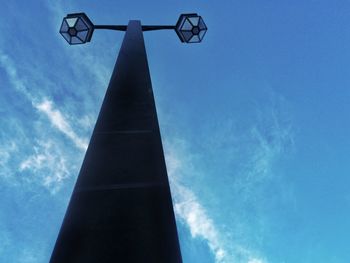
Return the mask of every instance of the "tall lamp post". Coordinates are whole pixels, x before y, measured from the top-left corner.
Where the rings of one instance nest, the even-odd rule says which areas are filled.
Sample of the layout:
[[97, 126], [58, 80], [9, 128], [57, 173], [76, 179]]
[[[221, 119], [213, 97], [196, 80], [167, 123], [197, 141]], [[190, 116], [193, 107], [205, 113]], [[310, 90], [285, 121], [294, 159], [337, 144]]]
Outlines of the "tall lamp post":
[[91, 40], [94, 30], [101, 29], [117, 30], [126, 32], [95, 127], [55, 245], [49, 262], [54, 263], [122, 262], [177, 263], [182, 262], [171, 196], [162, 145], [142, 31], [169, 29], [175, 30], [181, 41], [185, 43], [200, 43], [208, 30], [202, 18], [196, 14], [182, 14], [175, 26], [141, 25], [140, 21], [130, 21], [128, 25], [94, 25], [85, 13], [68, 14], [63, 20], [60, 32], [70, 45], [87, 43]]

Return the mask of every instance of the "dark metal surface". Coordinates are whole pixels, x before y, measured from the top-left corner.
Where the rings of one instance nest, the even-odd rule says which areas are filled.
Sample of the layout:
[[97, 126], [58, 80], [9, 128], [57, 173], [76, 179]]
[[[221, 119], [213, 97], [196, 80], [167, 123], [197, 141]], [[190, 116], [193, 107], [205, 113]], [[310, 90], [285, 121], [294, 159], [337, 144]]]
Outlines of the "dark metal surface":
[[163, 30], [175, 30], [175, 26], [169, 25], [144, 25], [143, 27], [142, 25], [142, 30], [145, 31]]
[[105, 29], [110, 30], [125, 31], [127, 30], [127, 26], [125, 25], [94, 25], [94, 29]]
[[[169, 25], [146, 25], [142, 26], [142, 31], [146, 31], [163, 30], [175, 30], [175, 26]], [[113, 30], [122, 31], [126, 31], [127, 27], [126, 25], [96, 25], [95, 24], [94, 29], [100, 29]]]
[[54, 249], [50, 263], [64, 263], [117, 262], [126, 263], [131, 262], [144, 263], [182, 263], [168, 180], [161, 141], [142, 31], [142, 27], [139, 21], [130, 21], [91, 140]]

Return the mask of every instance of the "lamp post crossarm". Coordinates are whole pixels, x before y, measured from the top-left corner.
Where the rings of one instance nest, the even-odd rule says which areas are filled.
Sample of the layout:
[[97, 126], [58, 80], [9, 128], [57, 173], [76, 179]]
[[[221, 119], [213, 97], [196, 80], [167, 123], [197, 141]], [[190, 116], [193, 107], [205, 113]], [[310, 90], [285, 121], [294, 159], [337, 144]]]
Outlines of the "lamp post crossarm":
[[110, 30], [125, 31], [127, 30], [127, 26], [125, 25], [94, 25], [94, 29], [103, 29]]
[[[175, 30], [176, 28], [176, 26], [172, 25], [143, 25], [142, 27], [142, 31], [146, 31], [163, 30]], [[111, 30], [122, 31], [126, 31], [127, 29], [127, 25], [94, 25], [94, 29], [100, 29]]]
[[172, 25], [143, 25], [142, 27], [142, 31], [146, 31], [163, 30], [175, 30], [176, 28], [176, 26]]

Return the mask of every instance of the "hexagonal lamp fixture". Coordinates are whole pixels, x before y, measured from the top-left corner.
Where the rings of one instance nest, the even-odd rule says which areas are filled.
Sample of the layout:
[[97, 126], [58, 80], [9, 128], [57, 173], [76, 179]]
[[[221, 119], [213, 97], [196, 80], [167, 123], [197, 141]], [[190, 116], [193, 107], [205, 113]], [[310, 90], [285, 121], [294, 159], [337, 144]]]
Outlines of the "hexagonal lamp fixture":
[[177, 22], [175, 30], [179, 37], [182, 42], [191, 43], [197, 43], [201, 42], [207, 30], [207, 27], [204, 22], [201, 16], [197, 16], [199, 15], [195, 13], [193, 14], [182, 14], [179, 18], [178, 22]]
[[73, 14], [69, 14], [63, 19], [61, 27], [59, 32], [66, 40], [70, 45], [81, 44], [83, 44], [87, 42], [90, 42], [94, 30], [94, 26], [90, 19], [89, 19], [85, 13], [77, 13]]

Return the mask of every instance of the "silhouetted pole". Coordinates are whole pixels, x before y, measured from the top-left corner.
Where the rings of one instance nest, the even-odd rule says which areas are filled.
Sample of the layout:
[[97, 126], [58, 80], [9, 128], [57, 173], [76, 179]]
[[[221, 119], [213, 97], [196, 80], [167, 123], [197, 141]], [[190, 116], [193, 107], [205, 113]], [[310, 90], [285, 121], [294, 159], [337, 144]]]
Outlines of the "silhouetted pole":
[[130, 21], [126, 29], [126, 33], [119, 54], [83, 164], [66, 213], [50, 262], [55, 263], [93, 263], [115, 262], [126, 263], [131, 262], [144, 263], [182, 263], [171, 197], [153, 94], [142, 30], [141, 21]]

